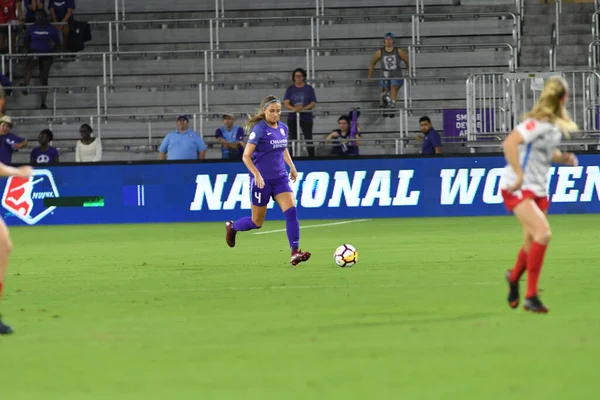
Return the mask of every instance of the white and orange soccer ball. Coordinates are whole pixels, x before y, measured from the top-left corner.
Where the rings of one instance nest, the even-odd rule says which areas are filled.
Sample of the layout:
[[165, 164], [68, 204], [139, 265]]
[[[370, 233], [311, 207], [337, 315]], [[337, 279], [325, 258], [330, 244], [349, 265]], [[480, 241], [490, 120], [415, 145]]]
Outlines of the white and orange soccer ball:
[[351, 267], [355, 265], [357, 261], [358, 255], [357, 251], [353, 245], [347, 244], [343, 244], [336, 249], [334, 253], [334, 261], [338, 266], [343, 268], [347, 267]]

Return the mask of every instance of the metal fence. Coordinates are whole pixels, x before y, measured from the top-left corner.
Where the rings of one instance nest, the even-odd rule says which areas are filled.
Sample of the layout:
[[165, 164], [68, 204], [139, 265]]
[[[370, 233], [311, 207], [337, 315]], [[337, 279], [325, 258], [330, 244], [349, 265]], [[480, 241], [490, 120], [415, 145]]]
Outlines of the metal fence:
[[476, 140], [478, 135], [483, 133], [493, 134], [499, 132], [509, 132], [520, 122], [521, 116], [531, 108], [537, 100], [539, 94], [543, 88], [544, 80], [550, 76], [559, 75], [566, 79], [570, 86], [569, 99], [567, 107], [574, 119], [584, 131], [598, 130], [598, 110], [600, 90], [600, 74], [594, 71], [559, 71], [555, 72], [501, 73], [492, 74], [486, 73], [471, 75], [466, 82], [467, 98], [467, 122], [468, 140], [472, 141]]

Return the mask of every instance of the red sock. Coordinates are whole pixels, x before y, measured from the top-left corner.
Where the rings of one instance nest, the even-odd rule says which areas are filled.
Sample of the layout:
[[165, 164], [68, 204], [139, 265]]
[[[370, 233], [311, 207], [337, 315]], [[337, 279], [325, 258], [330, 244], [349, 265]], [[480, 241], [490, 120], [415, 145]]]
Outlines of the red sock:
[[528, 254], [527, 261], [527, 290], [526, 297], [528, 298], [537, 295], [538, 291], [537, 285], [542, 267], [545, 253], [547, 246], [534, 241], [531, 246]]
[[528, 254], [523, 247], [521, 248], [518, 254], [516, 262], [514, 267], [511, 272], [510, 281], [514, 283], [519, 281], [526, 269], [527, 263], [527, 258]]
[[2, 295], [3, 283], [4, 282], [0, 282], [0, 299]]

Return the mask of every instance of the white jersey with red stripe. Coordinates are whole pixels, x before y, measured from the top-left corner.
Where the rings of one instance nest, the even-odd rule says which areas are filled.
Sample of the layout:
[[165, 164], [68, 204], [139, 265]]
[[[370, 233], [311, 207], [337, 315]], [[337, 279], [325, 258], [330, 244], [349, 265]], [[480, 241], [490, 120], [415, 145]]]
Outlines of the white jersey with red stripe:
[[[548, 172], [552, 162], [552, 157], [557, 147], [560, 143], [562, 135], [558, 127], [548, 122], [540, 121], [532, 119], [527, 119], [514, 128], [523, 137], [524, 141], [519, 147], [519, 161], [523, 170], [523, 179], [521, 190], [528, 190], [532, 192], [537, 196], [544, 197], [548, 195]], [[515, 172], [510, 165], [506, 165], [503, 175], [500, 181], [500, 188], [505, 189], [514, 184], [517, 177]], [[514, 194], [518, 195], [521, 193], [517, 192]]]

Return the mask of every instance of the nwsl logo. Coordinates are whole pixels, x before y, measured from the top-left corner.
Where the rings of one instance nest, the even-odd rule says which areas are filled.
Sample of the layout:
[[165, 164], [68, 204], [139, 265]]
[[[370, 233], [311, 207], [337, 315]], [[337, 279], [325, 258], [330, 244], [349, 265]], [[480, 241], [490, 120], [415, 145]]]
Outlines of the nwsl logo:
[[27, 178], [9, 177], [2, 198], [2, 206], [24, 222], [29, 225], [34, 225], [53, 211], [55, 210], [56, 206], [48, 207], [44, 207], [44, 199], [50, 197], [60, 197], [52, 174], [48, 169], [33, 170], [33, 177]]

